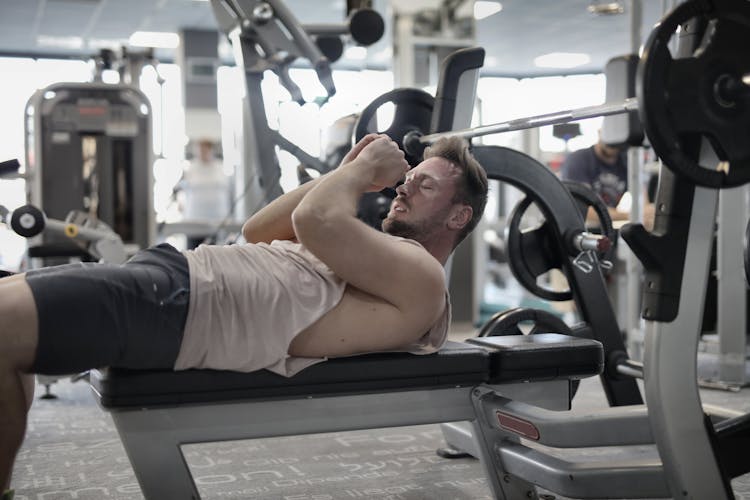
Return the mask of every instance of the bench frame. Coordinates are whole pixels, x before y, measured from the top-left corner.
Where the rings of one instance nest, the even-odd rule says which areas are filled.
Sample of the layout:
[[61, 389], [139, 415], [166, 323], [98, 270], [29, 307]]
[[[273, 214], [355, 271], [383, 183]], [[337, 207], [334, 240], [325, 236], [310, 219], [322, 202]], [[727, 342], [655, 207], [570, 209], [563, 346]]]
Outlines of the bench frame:
[[[483, 395], [501, 389], [505, 396], [555, 410], [569, 410], [571, 397], [569, 377], [595, 376], [603, 367], [603, 351], [600, 342], [552, 334], [528, 337], [494, 337], [492, 343], [481, 346], [450, 342], [441, 352], [427, 356], [416, 356], [402, 353], [338, 359], [309, 368], [296, 377], [281, 380], [293, 391], [285, 396], [249, 396], [234, 400], [226, 397], [226, 388], [217, 387], [217, 401], [207, 401], [205, 391], [192, 396], [186, 388], [195, 383], [191, 376], [207, 374], [197, 370], [192, 373], [92, 371], [90, 381], [96, 397], [103, 409], [110, 412], [144, 495], [148, 499], [174, 498], [199, 499], [199, 494], [181, 447], [188, 444], [465, 421], [473, 422], [478, 435], [487, 434], [486, 424], [477, 424], [477, 415], [482, 415]], [[371, 368], [365, 372], [373, 374], [368, 389], [341, 388], [357, 376], [351, 370], [360, 363]], [[411, 367], [416, 371], [411, 379], [404, 377], [403, 386], [395, 385], [393, 378], [387, 378], [377, 387], [378, 377]], [[161, 391], [169, 388], [164, 380], [184, 391], [181, 396], [163, 404], [154, 403]], [[265, 371], [246, 375], [249, 388], [263, 390], [269, 379]], [[488, 470], [497, 468], [494, 451], [483, 449], [482, 459]], [[447, 366], [460, 366], [451, 373], [435, 376], [427, 375]], [[494, 481], [489, 482], [497, 497], [503, 498]], [[233, 385], [238, 374], [225, 372]], [[588, 356], [571, 355], [572, 351], [588, 353]], [[558, 373], [563, 364], [568, 375]], [[386, 368], [377, 373], [378, 365]], [[317, 384], [304, 384], [312, 380]]]
[[353, 394], [291, 399], [276, 399], [162, 408], [126, 409], [111, 410], [112, 417], [146, 499], [172, 498], [199, 499], [199, 494], [181, 449], [182, 445], [189, 444], [270, 437], [424, 424], [473, 419], [474, 414], [469, 395], [472, 387], [456, 387], [370, 394]]

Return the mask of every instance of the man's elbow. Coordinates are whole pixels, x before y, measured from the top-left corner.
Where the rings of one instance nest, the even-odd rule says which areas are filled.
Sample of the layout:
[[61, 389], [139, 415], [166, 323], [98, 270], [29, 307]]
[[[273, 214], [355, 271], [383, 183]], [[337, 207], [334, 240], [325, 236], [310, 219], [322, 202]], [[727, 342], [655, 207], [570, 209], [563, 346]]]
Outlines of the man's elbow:
[[331, 233], [335, 231], [337, 215], [329, 210], [325, 210], [305, 204], [301, 204], [292, 212], [292, 222], [295, 233], [299, 241], [309, 247], [315, 240], [325, 241], [331, 237]]
[[254, 225], [250, 219], [243, 224], [242, 229], [242, 234], [246, 242], [251, 243], [256, 243], [258, 242], [254, 236], [257, 232], [254, 227]]
[[315, 210], [303, 204], [301, 204], [293, 211], [291, 216], [293, 229], [299, 241], [305, 244], [309, 238], [314, 235], [316, 225], [319, 225], [321, 217], [317, 214]]

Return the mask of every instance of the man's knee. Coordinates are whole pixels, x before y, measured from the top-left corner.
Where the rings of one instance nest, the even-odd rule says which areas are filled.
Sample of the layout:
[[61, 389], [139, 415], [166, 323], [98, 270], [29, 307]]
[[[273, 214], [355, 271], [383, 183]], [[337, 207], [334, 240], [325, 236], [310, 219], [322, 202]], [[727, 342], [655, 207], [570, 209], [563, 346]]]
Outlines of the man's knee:
[[24, 279], [13, 279], [0, 281], [0, 362], [6, 367], [24, 371], [30, 368], [34, 360], [38, 338], [38, 325], [36, 304], [31, 289]]

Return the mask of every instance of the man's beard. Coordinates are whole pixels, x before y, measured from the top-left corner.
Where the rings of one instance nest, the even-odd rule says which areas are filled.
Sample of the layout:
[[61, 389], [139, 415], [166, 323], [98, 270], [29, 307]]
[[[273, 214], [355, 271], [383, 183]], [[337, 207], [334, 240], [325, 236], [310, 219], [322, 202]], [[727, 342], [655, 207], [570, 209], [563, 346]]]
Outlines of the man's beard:
[[417, 240], [417, 237], [423, 234], [422, 227], [417, 227], [414, 225], [404, 221], [387, 218], [383, 220], [382, 226], [383, 232], [395, 236], [403, 237], [404, 238]]
[[436, 233], [440, 233], [443, 229], [445, 221], [450, 213], [451, 207], [447, 206], [426, 218], [422, 217], [417, 220], [406, 221], [399, 218], [387, 216], [382, 222], [382, 231], [388, 234], [414, 240], [423, 244], [433, 238]]
[[433, 234], [440, 230], [442, 223], [438, 221], [444, 220], [445, 214], [439, 213], [430, 218], [407, 222], [403, 220], [387, 217], [383, 220], [382, 227], [383, 232], [393, 235], [414, 240], [423, 244], [431, 238]]

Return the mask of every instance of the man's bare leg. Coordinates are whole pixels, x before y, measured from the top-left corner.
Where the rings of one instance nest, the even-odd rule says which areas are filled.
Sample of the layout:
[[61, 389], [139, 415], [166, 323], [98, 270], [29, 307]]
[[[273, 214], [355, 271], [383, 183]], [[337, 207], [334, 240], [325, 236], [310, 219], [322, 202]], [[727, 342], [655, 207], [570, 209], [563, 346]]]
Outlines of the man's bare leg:
[[33, 398], [33, 376], [27, 373], [33, 362], [37, 346], [38, 330], [36, 306], [30, 288], [21, 275], [0, 280], [0, 493], [9, 487], [15, 457], [22, 443], [26, 428], [27, 414]]

